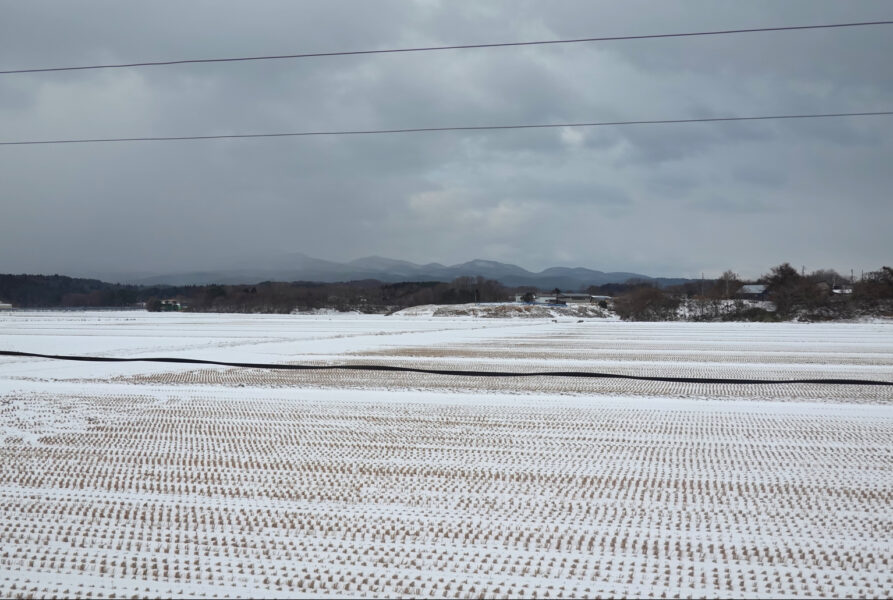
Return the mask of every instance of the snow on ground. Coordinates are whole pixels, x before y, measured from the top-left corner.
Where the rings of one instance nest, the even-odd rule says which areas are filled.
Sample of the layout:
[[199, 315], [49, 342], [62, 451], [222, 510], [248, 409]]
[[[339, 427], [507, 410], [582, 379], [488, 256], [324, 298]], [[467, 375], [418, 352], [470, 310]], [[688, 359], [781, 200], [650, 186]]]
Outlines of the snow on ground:
[[[273, 372], [144, 363], [97, 364], [0, 357], [0, 597], [357, 597], [764, 597], [768, 596], [887, 597], [893, 594], [893, 388], [860, 386], [738, 386], [533, 377], [521, 379], [337, 372]], [[893, 381], [893, 326], [889, 323], [774, 324], [664, 323], [419, 316], [255, 315], [19, 312], [0, 315], [0, 348], [48, 353], [124, 356], [178, 356], [231, 361], [392, 364], [503, 371], [575, 370], [728, 377], [856, 377]]]

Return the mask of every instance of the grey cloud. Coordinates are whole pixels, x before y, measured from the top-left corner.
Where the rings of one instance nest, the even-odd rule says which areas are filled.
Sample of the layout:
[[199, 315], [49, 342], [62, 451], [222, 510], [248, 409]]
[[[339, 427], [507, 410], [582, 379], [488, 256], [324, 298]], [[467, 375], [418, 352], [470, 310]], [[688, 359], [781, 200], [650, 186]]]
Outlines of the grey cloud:
[[781, 186], [788, 181], [789, 175], [781, 167], [769, 165], [762, 166], [744, 165], [733, 168], [732, 173], [739, 181], [765, 187], [776, 188]]
[[688, 203], [688, 206], [696, 210], [703, 211], [732, 214], [749, 213], [764, 213], [773, 211], [773, 207], [759, 196], [747, 197], [738, 196], [733, 198], [718, 196], [714, 196], [709, 198], [699, 198]]
[[671, 170], [658, 170], [655, 174], [649, 176], [645, 182], [649, 191], [656, 195], [661, 196], [683, 197], [688, 194], [700, 184], [697, 176], [689, 174], [684, 174], [675, 169]]
[[[892, 221], [889, 119], [746, 123], [113, 145], [0, 147], [0, 271], [169, 271], [216, 264], [232, 256], [299, 251], [335, 260], [377, 254], [423, 262], [494, 258], [536, 268], [563, 264], [681, 276], [728, 268], [755, 275], [786, 259], [835, 268], [876, 268], [893, 250], [881, 223]], [[0, 77], [0, 135], [4, 140], [131, 135], [163, 135], [581, 121], [865, 110], [893, 107], [893, 80], [885, 63], [893, 48], [888, 28], [862, 30], [471, 51], [173, 67]], [[0, 55], [4, 68], [555, 38], [876, 19], [886, 10], [885, 3], [789, 2], [656, 3], [414, 2], [156, 2], [145, 4], [94, 1], [75, 3], [6, 3], [0, 26]], [[766, 241], [754, 248], [754, 230]]]

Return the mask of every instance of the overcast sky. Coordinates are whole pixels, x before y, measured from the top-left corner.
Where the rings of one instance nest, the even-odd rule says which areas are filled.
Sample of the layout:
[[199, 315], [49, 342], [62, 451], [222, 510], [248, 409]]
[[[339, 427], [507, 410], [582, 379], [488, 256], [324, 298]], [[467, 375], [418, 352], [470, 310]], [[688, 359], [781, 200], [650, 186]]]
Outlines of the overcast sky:
[[[560, 265], [664, 275], [717, 275], [728, 268], [753, 277], [784, 261], [807, 268], [872, 269], [893, 262], [893, 116], [825, 120], [271, 139], [0, 147], [0, 272], [80, 273], [117, 272], [155, 273], [224, 266], [231, 257], [301, 252], [324, 259], [345, 260], [371, 255], [450, 264], [482, 257], [536, 269]], [[892, 110], [893, 106], [893, 25], [841, 29], [529, 47], [13, 75], [0, 75], [0, 141], [653, 119]], [[398, 2], [60, 1], [0, 1], [0, 69], [680, 32], [891, 19], [893, 7], [888, 1], [521, 2], [439, 1]]]

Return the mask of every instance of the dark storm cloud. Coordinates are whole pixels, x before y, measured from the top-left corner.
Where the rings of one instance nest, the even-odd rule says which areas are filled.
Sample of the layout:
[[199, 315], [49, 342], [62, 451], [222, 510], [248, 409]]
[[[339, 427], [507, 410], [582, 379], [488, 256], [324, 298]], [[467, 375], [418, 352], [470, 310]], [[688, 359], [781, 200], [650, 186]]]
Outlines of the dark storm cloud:
[[[230, 257], [297, 252], [340, 260], [375, 254], [426, 262], [493, 258], [536, 268], [560, 264], [677, 275], [733, 269], [753, 276], [786, 259], [810, 267], [875, 268], [892, 254], [884, 222], [893, 222], [890, 118], [833, 120], [259, 140], [0, 148], [0, 272], [166, 271], [225, 266]], [[893, 107], [890, 27], [581, 45], [0, 76], [0, 128], [3, 140], [532, 123], [879, 110]], [[808, 2], [593, 3], [473, 2], [49, 2], [4, 2], [0, 46], [3, 68], [327, 51], [805, 24], [890, 18], [888, 3]]]

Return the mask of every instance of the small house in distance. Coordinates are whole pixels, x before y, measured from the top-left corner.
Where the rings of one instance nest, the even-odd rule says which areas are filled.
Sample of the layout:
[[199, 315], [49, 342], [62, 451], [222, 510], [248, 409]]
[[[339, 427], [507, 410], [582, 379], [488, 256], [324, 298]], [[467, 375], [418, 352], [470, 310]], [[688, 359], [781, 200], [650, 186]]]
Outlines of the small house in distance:
[[763, 284], [746, 284], [741, 286], [735, 295], [736, 298], [745, 299], [763, 300], [767, 299], [767, 286]]
[[11, 304], [0, 302], [0, 311], [8, 310], [12, 310], [14, 308]]
[[563, 292], [556, 295], [555, 299], [558, 303], [571, 304], [588, 304], [592, 303], [592, 296], [587, 293], [565, 293]]
[[165, 299], [161, 301], [160, 310], [163, 312], [176, 312], [184, 310], [186, 307], [179, 301], [175, 299]]
[[560, 305], [575, 304], [590, 304], [599, 302], [612, 300], [611, 296], [598, 296], [587, 293], [567, 293], [561, 292], [557, 294], [553, 292], [552, 294], [540, 296], [529, 292], [525, 294], [517, 294], [515, 297], [515, 302], [522, 302], [540, 304], [556, 304]]

